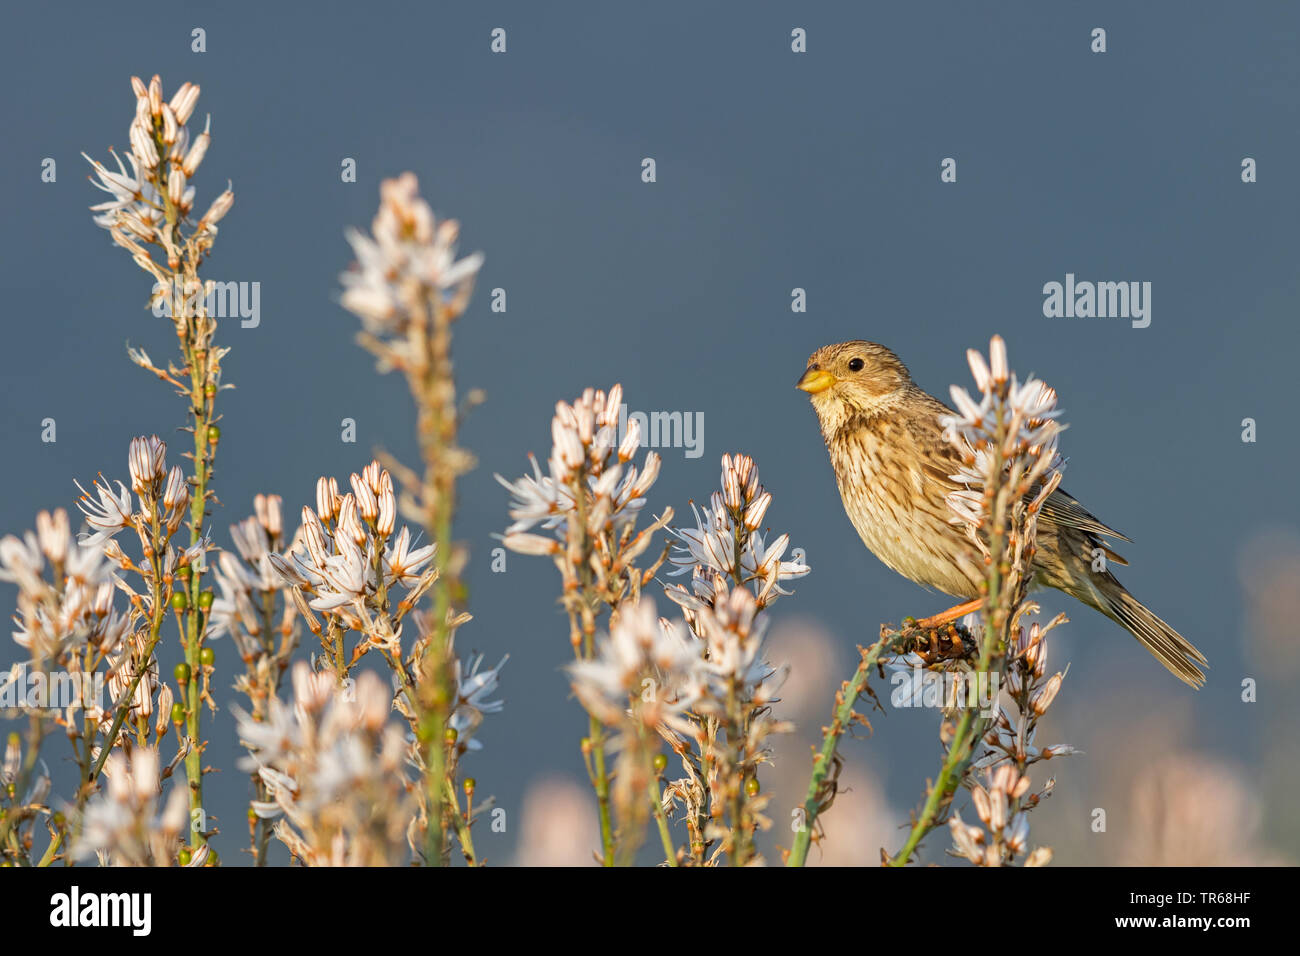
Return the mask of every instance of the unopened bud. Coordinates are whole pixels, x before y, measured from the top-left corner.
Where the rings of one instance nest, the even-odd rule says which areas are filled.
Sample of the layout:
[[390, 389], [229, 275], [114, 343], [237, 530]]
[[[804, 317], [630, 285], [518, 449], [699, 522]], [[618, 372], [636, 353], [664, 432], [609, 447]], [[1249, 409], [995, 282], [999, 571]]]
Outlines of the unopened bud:
[[177, 122], [182, 125], [188, 122], [199, 97], [200, 86], [186, 81], [175, 93], [169, 105], [175, 116]]

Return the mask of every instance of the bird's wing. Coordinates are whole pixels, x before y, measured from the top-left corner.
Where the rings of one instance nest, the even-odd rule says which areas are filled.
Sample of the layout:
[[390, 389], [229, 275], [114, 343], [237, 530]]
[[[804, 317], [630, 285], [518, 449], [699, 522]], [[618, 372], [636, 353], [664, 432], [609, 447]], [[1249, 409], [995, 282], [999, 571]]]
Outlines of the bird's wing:
[[1048, 498], [1042, 507], [1042, 514], [1046, 516], [1059, 525], [1078, 529], [1096, 535], [1130, 541], [1126, 536], [1107, 526], [1089, 512], [1075, 499], [1059, 487]]
[[[920, 430], [924, 434], [927, 454], [923, 468], [929, 478], [950, 491], [959, 486], [949, 477], [958, 471], [961, 464], [961, 456], [951, 444], [942, 438], [937, 423], [939, 415], [954, 414], [946, 404], [922, 391], [924, 400], [921, 404], [924, 412], [918, 417], [927, 424], [932, 420], [937, 424]], [[1077, 529], [1092, 535], [1129, 541], [1128, 537], [1106, 525], [1088, 511], [1074, 498], [1059, 487], [1042, 506], [1042, 515], [1056, 525]], [[1112, 559], [1121, 564], [1128, 564], [1125, 560], [1098, 541]]]
[[939, 422], [940, 416], [955, 414], [947, 405], [920, 389], [915, 388], [914, 414], [903, 418], [902, 423], [909, 435], [917, 452], [924, 478], [938, 485], [940, 496], [963, 487], [951, 477], [960, 471], [962, 466], [962, 455], [952, 444], [945, 439]]
[[[937, 422], [941, 415], [955, 414], [946, 404], [918, 389], [920, 400], [917, 404], [920, 410], [912, 430], [925, 447], [923, 470], [927, 478], [936, 483], [946, 492], [960, 487], [950, 476], [959, 470], [962, 456], [943, 436]], [[1071, 528], [1096, 536], [1131, 541], [1128, 537], [1106, 525], [1088, 511], [1073, 497], [1058, 487], [1042, 505], [1041, 516], [1054, 525]], [[1099, 541], [1097, 543], [1114, 562], [1127, 565], [1126, 560]]]

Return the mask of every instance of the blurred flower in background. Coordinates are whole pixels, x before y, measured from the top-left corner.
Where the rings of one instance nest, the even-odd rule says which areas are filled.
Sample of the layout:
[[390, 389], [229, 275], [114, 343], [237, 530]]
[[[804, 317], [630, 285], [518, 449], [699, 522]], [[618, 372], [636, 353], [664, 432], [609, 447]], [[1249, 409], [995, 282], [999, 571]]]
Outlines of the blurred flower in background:
[[1300, 618], [1300, 536], [1291, 531], [1276, 529], [1258, 533], [1247, 540], [1240, 552], [1237, 564], [1245, 602], [1247, 630], [1246, 662], [1262, 680], [1282, 682], [1300, 675], [1300, 642], [1297, 638], [1296, 623]]
[[[1295, 529], [1271, 528], [1252, 535], [1241, 548], [1237, 561], [1245, 608], [1245, 676], [1256, 680], [1253, 703], [1242, 702], [1236, 706], [1257, 709], [1258, 769], [1252, 768], [1258, 775], [1264, 803], [1264, 828], [1270, 846], [1293, 862], [1300, 860], [1300, 819], [1294, 810], [1295, 794], [1300, 785], [1300, 745], [1295, 734], [1295, 680], [1300, 674], [1300, 643], [1295, 626], [1300, 617], [1300, 533]], [[1246, 686], [1236, 692], [1241, 697], [1248, 696]]]
[[588, 787], [563, 777], [547, 777], [533, 782], [525, 792], [520, 823], [520, 834], [513, 864], [521, 866], [594, 866], [596, 862], [591, 849], [600, 845], [600, 834], [596, 823], [595, 802]]
[[[811, 618], [793, 617], [775, 621], [768, 642], [772, 657], [790, 662], [789, 676], [781, 690], [783, 712], [794, 722], [795, 732], [774, 738], [773, 752], [775, 799], [772, 806], [793, 808], [802, 805], [806, 783], [796, 771], [807, 765], [810, 749], [821, 743], [822, 726], [826, 720], [826, 701], [832, 698], [847, 669], [843, 645]], [[840, 781], [841, 790], [832, 806], [823, 816], [835, 837], [818, 844], [809, 855], [808, 866], [879, 866], [882, 848], [889, 848], [899, 840], [899, 824], [907, 819], [907, 811], [889, 804], [884, 789], [885, 751], [858, 746], [846, 758]], [[790, 817], [774, 810], [772, 814], [776, 824], [765, 838], [788, 849], [791, 842]], [[764, 846], [769, 858], [779, 859], [778, 855]]]
[[1057, 860], [1074, 865], [1221, 866], [1277, 865], [1295, 861], [1294, 844], [1281, 840], [1267, 822], [1270, 789], [1262, 783], [1257, 759], [1245, 746], [1231, 762], [1218, 754], [1196, 729], [1193, 703], [1175, 693], [1157, 696], [1131, 683], [1111, 688], [1054, 717], [1065, 726], [1086, 728], [1082, 757], [1068, 765], [1069, 780], [1044, 807], [1044, 825], [1057, 835]]
[[1119, 863], [1126, 865], [1163, 866], [1246, 866], [1284, 862], [1259, 845], [1262, 805], [1240, 769], [1200, 752], [1170, 754], [1159, 758], [1133, 780], [1129, 801], [1131, 815], [1127, 818]]

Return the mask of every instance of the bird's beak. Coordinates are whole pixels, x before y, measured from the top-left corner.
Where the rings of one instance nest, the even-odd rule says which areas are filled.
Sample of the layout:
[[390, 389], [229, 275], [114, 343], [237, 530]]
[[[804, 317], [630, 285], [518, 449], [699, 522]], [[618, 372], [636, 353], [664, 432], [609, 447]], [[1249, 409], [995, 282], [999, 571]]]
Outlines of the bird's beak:
[[821, 369], [808, 369], [796, 384], [796, 387], [810, 394], [818, 394], [833, 386], [838, 380], [832, 373]]

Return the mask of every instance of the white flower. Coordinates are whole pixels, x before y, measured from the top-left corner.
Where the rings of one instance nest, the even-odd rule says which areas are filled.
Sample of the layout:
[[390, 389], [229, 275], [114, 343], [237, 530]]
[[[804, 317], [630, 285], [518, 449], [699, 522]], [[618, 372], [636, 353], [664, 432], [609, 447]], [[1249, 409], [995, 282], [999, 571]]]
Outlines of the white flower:
[[83, 152], [83, 157], [91, 163], [98, 180], [91, 179], [94, 185], [112, 196], [111, 200], [90, 207], [93, 212], [100, 213], [92, 219], [98, 225], [106, 229], [123, 226], [144, 240], [153, 239], [155, 228], [162, 223], [163, 217], [161, 196], [156, 188], [140, 175], [139, 163], [133, 153], [127, 152], [127, 159], [131, 167], [130, 174], [123, 165], [121, 158], [115, 151], [109, 150], [118, 167], [118, 172], [114, 173]]
[[568, 512], [574, 508], [574, 500], [571, 492], [554, 474], [553, 458], [551, 475], [543, 475], [535, 456], [530, 454], [529, 459], [533, 469], [533, 476], [525, 475], [513, 483], [508, 481], [498, 474], [493, 477], [512, 494], [513, 500], [508, 512], [514, 522], [507, 530], [507, 535], [528, 530], [540, 523], [544, 529], [552, 529], [562, 525]]
[[436, 544], [431, 544], [412, 550], [410, 546], [411, 533], [408, 527], [403, 526], [392, 545], [384, 554], [386, 584], [397, 582], [408, 588], [413, 586], [419, 582], [424, 567], [436, 554]]
[[457, 690], [457, 703], [450, 720], [450, 726], [457, 731], [457, 742], [471, 750], [482, 749], [482, 744], [473, 737], [485, 714], [500, 712], [504, 706], [504, 700], [486, 700], [498, 688], [500, 672], [510, 655], [505, 655], [495, 668], [480, 670], [482, 654], [473, 659], [466, 674], [459, 658], [455, 663]]
[[187, 792], [181, 784], [174, 785], [160, 812], [157, 799], [161, 791], [160, 762], [156, 749], [138, 747], [131, 751], [129, 758], [120, 752], [111, 753], [105, 761], [104, 772], [108, 779], [106, 791], [90, 799], [84, 808], [80, 835], [72, 848], [73, 859], [81, 859], [96, 854], [114, 865], [168, 865], [179, 848], [179, 839], [189, 821]]
[[87, 547], [93, 547], [111, 538], [123, 529], [132, 526], [134, 515], [130, 492], [122, 482], [118, 481], [118, 493], [114, 494], [106, 480], [102, 485], [98, 479], [93, 484], [98, 500], [93, 500], [79, 482], [75, 482], [82, 495], [77, 505], [86, 517], [87, 523], [96, 531], [82, 543]]
[[611, 632], [598, 638], [595, 658], [576, 662], [568, 667], [576, 694], [591, 714], [609, 725], [620, 724], [633, 704], [642, 721], [651, 727], [663, 726], [687, 735], [695, 729], [687, 714], [701, 696], [708, 666], [701, 658], [701, 646], [679, 622], [660, 621], [651, 600], [644, 598], [635, 605], [624, 605]]
[[734, 536], [735, 527], [724, 507], [722, 493], [714, 492], [712, 498], [713, 508], [697, 508], [692, 502], [692, 509], [696, 517], [697, 527], [693, 529], [668, 529], [671, 534], [683, 543], [675, 547], [669, 556], [669, 562], [676, 568], [669, 575], [683, 574], [694, 570], [697, 565], [728, 576], [737, 570]]
[[[191, 146], [187, 122], [199, 97], [198, 85], [183, 83], [169, 103], [161, 102], [161, 81], [156, 75], [147, 87], [136, 76], [131, 79], [136, 98], [136, 110], [128, 131], [130, 149], [125, 156], [130, 170], [115, 151], [109, 150], [118, 168], [115, 172], [83, 153], [95, 173], [94, 185], [111, 196], [108, 201], [91, 206], [96, 224], [109, 230], [115, 243], [128, 249], [139, 264], [159, 278], [163, 275], [140, 242], [162, 244], [171, 256], [179, 238], [174, 228], [165, 225], [169, 209], [177, 211], [183, 221], [194, 204], [195, 190], [189, 182], [206, 152], [210, 136], [206, 129]], [[205, 249], [216, 229], [211, 227], [225, 210], [210, 211], [194, 233]], [[233, 197], [222, 196], [227, 210]]]
[[[668, 575], [693, 573], [693, 594], [699, 598], [711, 599], [713, 575], [753, 582], [764, 603], [769, 603], [778, 596], [791, 593], [779, 587], [779, 582], [797, 578], [809, 573], [810, 568], [801, 561], [782, 561], [790, 541], [788, 533], [780, 535], [768, 546], [756, 529], [772, 500], [771, 494], [762, 488], [752, 459], [739, 455], [723, 457], [723, 489], [712, 494], [709, 507], [701, 509], [692, 504], [697, 527], [669, 530], [680, 542], [668, 556], [674, 568]], [[684, 588], [675, 587], [669, 591], [670, 598], [690, 608], [689, 594]]]
[[318, 566], [314, 569], [324, 581], [318, 592], [318, 596], [309, 603], [312, 608], [321, 611], [331, 610], [364, 598], [368, 578], [369, 568], [366, 553], [348, 537], [339, 534], [334, 541], [339, 550], [327, 558], [323, 566]]
[[21, 539], [14, 535], [8, 535], [0, 540], [0, 580], [18, 584], [21, 591], [30, 592], [37, 590], [41, 584], [41, 576], [44, 566], [43, 554], [37, 536], [29, 531]]
[[612, 386], [608, 394], [601, 390], [589, 388], [571, 404], [559, 402], [552, 420], [552, 453], [548, 462], [548, 473], [543, 473], [534, 455], [529, 457], [533, 473], [511, 483], [497, 474], [495, 479], [511, 493], [513, 499], [507, 512], [514, 521], [506, 530], [506, 547], [528, 554], [554, 553], [552, 549], [523, 534], [538, 526], [563, 538], [568, 520], [577, 507], [573, 487], [576, 481], [587, 490], [587, 530], [594, 535], [606, 530], [619, 531], [633, 522], [645, 504], [645, 496], [657, 479], [661, 464], [660, 456], [652, 451], [647, 453], [641, 470], [629, 463], [639, 447], [639, 431], [634, 420], [622, 442], [615, 448], [622, 397], [621, 385]]
[[759, 608], [754, 595], [744, 588], [725, 589], [725, 582], [719, 581], [714, 585], [719, 590], [712, 605], [700, 609], [695, 620], [695, 631], [707, 643], [708, 655], [704, 667], [711, 677], [720, 696], [725, 696], [727, 681], [733, 678], [752, 688], [757, 687], [773, 675], [773, 670], [760, 657], [767, 618], [759, 615]]
[[340, 276], [345, 290], [340, 303], [359, 317], [368, 330], [379, 333], [399, 333], [415, 309], [423, 307], [423, 299], [431, 294], [460, 311], [467, 300], [484, 257], [478, 253], [456, 260], [457, 222], [450, 220], [436, 221], [430, 206], [418, 195], [418, 180], [409, 172], [381, 183], [381, 204], [369, 237], [353, 229], [345, 234], [357, 258], [354, 268]]
[[237, 713], [240, 738], [251, 751], [240, 768], [256, 772], [270, 799], [255, 801], [251, 807], [262, 820], [284, 816], [273, 832], [307, 865], [367, 860], [394, 866], [405, 852], [405, 831], [415, 811], [401, 762], [409, 750], [397, 725], [385, 723], [392, 707], [392, 694], [375, 674], [366, 671], [346, 687], [340, 687], [334, 674], [313, 671], [301, 661], [292, 670], [293, 706], [272, 699], [266, 721], [257, 722], [241, 711]]
[[1056, 392], [1038, 379], [1031, 378], [1021, 386], [1014, 374], [1008, 372], [1005, 345], [998, 335], [991, 342], [989, 364], [974, 350], [968, 351], [968, 360], [982, 399], [978, 403], [963, 389], [953, 385], [950, 392], [958, 414], [939, 416], [945, 438], [963, 454], [963, 465], [948, 478], [962, 486], [946, 497], [952, 514], [949, 522], [966, 526], [968, 533], [983, 550], [984, 544], [974, 531], [983, 523], [983, 489], [997, 482], [997, 461], [1000, 456], [1004, 475], [1020, 468], [1041, 490], [1066, 464], [1056, 451], [1062, 426], [1057, 420]]

